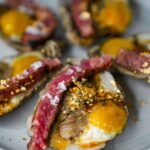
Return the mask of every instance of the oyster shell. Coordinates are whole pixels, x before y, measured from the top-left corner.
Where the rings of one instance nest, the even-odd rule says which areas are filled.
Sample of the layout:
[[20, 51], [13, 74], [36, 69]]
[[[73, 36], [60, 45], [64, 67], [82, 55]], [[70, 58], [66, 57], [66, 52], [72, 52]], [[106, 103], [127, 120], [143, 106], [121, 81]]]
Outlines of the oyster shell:
[[[95, 43], [98, 38], [105, 35], [114, 35], [123, 33], [128, 26], [132, 19], [131, 20], [132, 17], [130, 7], [128, 1], [129, 0], [122, 0], [124, 1], [116, 0], [103, 0], [100, 2], [97, 0], [91, 1], [82, 1], [70, 0], [72, 1], [67, 0], [69, 1], [61, 2], [60, 11], [61, 14], [63, 19], [63, 24], [66, 31], [66, 36], [71, 43], [75, 44], [79, 44], [88, 46]], [[83, 36], [81, 31], [86, 32], [85, 37], [83, 33]], [[122, 22], [122, 16], [124, 16], [124, 22]], [[77, 7], [72, 8], [74, 4]], [[87, 31], [88, 31], [90, 32], [88, 34]], [[76, 9], [76, 11], [73, 10]], [[78, 14], [73, 14], [76, 13]]]
[[145, 51], [147, 52], [140, 51], [142, 52], [136, 51], [130, 51], [122, 49], [122, 51], [121, 49], [118, 55], [114, 61], [114, 66], [122, 73], [135, 77], [140, 79], [144, 79], [148, 81], [149, 83], [150, 77], [150, 52]]
[[[53, 40], [56, 36], [55, 35], [55, 31], [57, 27], [57, 22], [53, 13], [47, 8], [43, 6], [40, 6], [32, 0], [27, 2], [28, 1], [21, 0], [16, 3], [15, 0], [8, 0], [5, 4], [1, 4], [0, 6], [1, 16], [0, 15], [1, 36], [6, 42], [17, 49], [17, 50], [25, 52], [35, 50], [40, 51], [44, 49], [45, 54], [51, 57], [59, 57], [60, 55], [60, 48], [58, 48], [61, 44], [59, 44], [60, 42]], [[22, 22], [18, 25], [18, 23], [22, 18]], [[51, 47], [53, 49], [47, 49], [47, 47]], [[14, 19], [9, 19], [9, 18], [13, 18]], [[55, 50], [54, 47], [57, 47]]]
[[[93, 137], [89, 137], [90, 134], [89, 132], [87, 139], [82, 141], [83, 136], [86, 129], [86, 127], [89, 123], [88, 116], [89, 118], [89, 112], [86, 110], [89, 110], [93, 108], [97, 103], [102, 103], [105, 105], [111, 101], [111, 98], [106, 96], [108, 94], [113, 95], [117, 94], [117, 98], [113, 98], [113, 102], [115, 103], [128, 114], [127, 108], [124, 99], [124, 95], [122, 91], [116, 82], [113, 77], [108, 71], [104, 71], [103, 73], [97, 74], [94, 78], [90, 79], [83, 79], [75, 84], [74, 86], [69, 88], [64, 99], [63, 105], [56, 122], [51, 135], [50, 142], [50, 147], [56, 148], [59, 149], [61, 145], [64, 149], [72, 150], [70, 149], [74, 148], [78, 149], [82, 148], [84, 150], [90, 149], [94, 150], [104, 148], [105, 145], [107, 141], [112, 140], [108, 138], [104, 143], [100, 139], [101, 143], [91, 146], [93, 145], [87, 142], [89, 142], [89, 138], [91, 138], [90, 140], [94, 142], [94, 135], [93, 133]], [[83, 102], [80, 106], [75, 104], [78, 101]], [[84, 143], [88, 143], [85, 147], [80, 146]], [[100, 94], [96, 100], [96, 92]], [[87, 103], [90, 98], [91, 102], [93, 99], [93, 104], [92, 103]], [[72, 110], [73, 105], [77, 109]], [[125, 125], [124, 123], [123, 127], [120, 132], [121, 133]], [[117, 135], [118, 134], [114, 135], [112, 139]], [[90, 106], [89, 108], [89, 104], [92, 104]], [[100, 92], [104, 92], [103, 94]]]
[[[144, 33], [142, 34], [136, 34], [132, 36], [124, 38], [112, 38], [98, 46], [98, 45], [90, 49], [89, 50], [89, 56], [97, 55], [106, 54], [106, 53], [110, 55], [114, 58], [114, 68], [115, 68], [120, 72], [127, 75], [140, 79], [144, 79], [148, 81], [149, 83], [149, 78], [150, 74], [148, 73], [149, 67], [150, 66], [145, 66], [148, 68], [144, 68], [145, 64], [149, 64], [148, 57], [149, 59], [150, 51], [150, 45], [149, 47], [150, 41], [150, 34], [148, 33]], [[132, 51], [136, 55], [138, 55], [138, 57], [136, 56], [136, 59], [133, 58], [126, 58], [126, 59], [122, 56], [120, 55], [121, 51], [125, 51], [131, 55], [132, 55]], [[132, 66], [126, 66], [126, 67], [122, 65], [121, 59], [123, 59], [127, 64], [127, 60], [129, 65], [130, 64]], [[137, 71], [136, 69], [132, 68], [133, 66], [131, 64], [135, 64], [139, 65], [141, 69], [140, 69]], [[119, 63], [117, 63], [117, 59], [119, 58]], [[140, 60], [146, 58], [145, 61], [143, 60], [142, 61]], [[139, 62], [137, 59], [140, 59]], [[141, 62], [143, 64], [140, 64]], [[133, 61], [134, 59], [134, 62], [131, 61]], [[136, 68], [136, 65], [135, 66]]]

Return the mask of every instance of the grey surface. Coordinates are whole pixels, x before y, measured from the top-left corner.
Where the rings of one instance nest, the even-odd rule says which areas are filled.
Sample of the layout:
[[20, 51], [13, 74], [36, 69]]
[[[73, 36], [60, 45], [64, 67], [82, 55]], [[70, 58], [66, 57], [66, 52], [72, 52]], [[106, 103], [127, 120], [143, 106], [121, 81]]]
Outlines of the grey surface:
[[[142, 81], [119, 75], [117, 75], [116, 78], [125, 91], [127, 101], [132, 104], [132, 108], [129, 109], [129, 117], [128, 121], [127, 126], [123, 133], [111, 142], [109, 142], [105, 150], [147, 150], [150, 146], [150, 85]], [[25, 150], [26, 146], [28, 139], [26, 128], [26, 119], [31, 113], [34, 107], [37, 100], [38, 94], [31, 98], [20, 107], [16, 110], [10, 114], [1, 118], [0, 119], [0, 149], [11, 150]], [[131, 2], [134, 3], [134, 21], [131, 26], [128, 30], [126, 35], [130, 35], [134, 33], [138, 33], [149, 32], [150, 34], [150, 0], [135, 0]], [[74, 57], [85, 58], [86, 54], [85, 50], [77, 46], [73, 46], [67, 53], [65, 57], [69, 56]], [[14, 54], [17, 52], [4, 43], [4, 42], [0, 40], [0, 49], [1, 53], [0, 55], [0, 59], [10, 54]], [[47, 1], [50, 7], [57, 13], [58, 11], [58, 0], [43, 0], [42, 3]], [[27, 140], [23, 140], [25, 137]]]

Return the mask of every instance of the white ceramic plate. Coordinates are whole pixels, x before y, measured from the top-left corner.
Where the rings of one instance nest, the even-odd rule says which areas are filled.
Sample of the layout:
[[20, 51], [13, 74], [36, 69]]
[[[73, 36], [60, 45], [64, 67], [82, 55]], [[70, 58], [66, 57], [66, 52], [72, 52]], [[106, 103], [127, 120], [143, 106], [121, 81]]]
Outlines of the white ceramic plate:
[[[130, 113], [128, 121], [127, 126], [124, 132], [114, 140], [106, 146], [105, 150], [150, 150], [150, 85], [149, 85], [143, 81], [137, 80], [129, 77], [118, 75], [120, 76], [115, 76], [123, 88], [125, 92], [127, 101], [132, 104], [133, 107], [129, 109], [129, 113]], [[4, 117], [0, 118], [0, 150], [26, 150], [26, 145], [29, 139], [28, 139], [26, 127], [26, 121], [27, 117], [31, 114], [38, 98], [38, 94], [32, 97], [20, 107], [18, 109]], [[150, 0], [133, 0], [134, 6], [134, 22], [128, 30], [127, 35], [132, 35], [133, 33], [150, 32]], [[85, 58], [86, 56], [85, 50], [79, 47], [75, 46], [70, 49], [70, 50], [65, 57], [69, 56], [74, 57]], [[8, 46], [2, 41], [0, 39], [0, 58], [16, 53], [16, 51]], [[59, 4], [57, 0], [42, 0], [42, 3], [47, 3], [58, 15], [58, 4]]]

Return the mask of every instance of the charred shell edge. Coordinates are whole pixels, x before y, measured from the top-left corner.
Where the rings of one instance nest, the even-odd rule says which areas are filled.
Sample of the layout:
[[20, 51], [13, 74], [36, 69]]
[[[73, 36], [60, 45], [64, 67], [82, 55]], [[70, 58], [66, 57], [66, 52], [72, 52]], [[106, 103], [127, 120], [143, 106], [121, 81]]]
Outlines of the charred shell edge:
[[150, 81], [150, 76], [148, 75], [146, 75], [138, 73], [134, 73], [134, 72], [127, 69], [123, 67], [118, 65], [119, 64], [114, 63], [113, 65], [120, 73], [125, 74], [138, 79], [146, 79], [148, 83], [149, 81], [150, 83], [149, 79]]
[[131, 38], [128, 38], [131, 40], [136, 44], [142, 49], [147, 50], [145, 51], [150, 51], [150, 47], [148, 43], [145, 43], [149, 41], [150, 43], [150, 33], [141, 33], [133, 35]]
[[[40, 52], [45, 56], [47, 56], [51, 58], [58, 57], [60, 58], [62, 54], [61, 53], [61, 47], [63, 47], [63, 43], [61, 43], [55, 40], [48, 40], [45, 44], [40, 47], [33, 50], [34, 51], [36, 51]], [[18, 43], [15, 43], [7, 40], [8, 44], [12, 45], [14, 47], [19, 51], [23, 53], [24, 52], [30, 52], [31, 50], [28, 46], [24, 46]]]
[[10, 77], [12, 72], [11, 68], [8, 63], [1, 61], [0, 62], [0, 80], [5, 78], [9, 78]]
[[[111, 72], [115, 72], [116, 73], [118, 71], [123, 74], [125, 74], [138, 79], [146, 79], [147, 82], [150, 82], [150, 76], [138, 73], [134, 73], [134, 72], [127, 69], [121, 66], [120, 66], [113, 61], [113, 69], [112, 67]], [[97, 56], [101, 55], [100, 46], [97, 45], [93, 47], [88, 50], [88, 56], [90, 57]]]
[[16, 103], [16, 104], [13, 108], [6, 111], [0, 115], [0, 117], [6, 115], [11, 112], [22, 104], [24, 103], [22, 102], [25, 102], [38, 88], [45, 83], [47, 77], [45, 77], [42, 79], [29, 90], [26, 92], [19, 95], [23, 97]]
[[88, 50], [88, 55], [89, 57], [100, 56], [101, 54], [101, 49], [100, 51], [101, 43], [100, 45], [96, 45], [92, 47], [91, 46]]

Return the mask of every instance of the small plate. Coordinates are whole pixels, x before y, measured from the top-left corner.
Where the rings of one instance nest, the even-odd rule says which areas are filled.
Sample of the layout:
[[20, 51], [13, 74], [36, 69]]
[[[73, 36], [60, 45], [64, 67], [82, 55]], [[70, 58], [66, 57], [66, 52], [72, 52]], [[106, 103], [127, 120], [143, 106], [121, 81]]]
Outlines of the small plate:
[[[150, 150], [150, 91], [150, 84], [143, 81], [134, 79], [126, 76], [121, 75], [117, 75], [116, 78], [122, 87], [126, 95], [126, 99], [129, 106], [129, 117], [128, 121], [127, 126], [123, 133], [114, 140], [108, 143], [105, 150]], [[26, 146], [29, 139], [27, 133], [26, 123], [27, 117], [31, 114], [36, 103], [38, 98], [38, 91], [37, 94], [31, 97], [21, 106], [17, 109], [11, 113], [7, 115], [0, 118], [0, 150], [27, 150]], [[133, 0], [134, 8], [133, 12], [134, 14], [134, 20], [132, 24], [128, 30], [126, 35], [131, 35], [135, 33], [139, 33], [148, 32], [150, 33], [150, 26], [149, 28], [150, 22], [150, 4], [149, 0]], [[68, 57], [76, 57], [83, 58], [87, 57], [86, 50], [78, 46], [72, 46], [70, 50], [65, 54], [64, 59]], [[8, 46], [4, 42], [0, 40], [0, 45], [1, 53], [0, 58], [17, 53], [15, 50]], [[59, 9], [59, 0], [52, 1], [46, 0], [41, 0], [42, 4], [45, 4], [50, 6], [52, 10], [53, 10], [59, 15], [58, 9]]]

